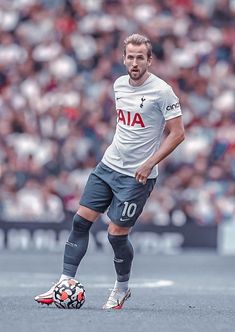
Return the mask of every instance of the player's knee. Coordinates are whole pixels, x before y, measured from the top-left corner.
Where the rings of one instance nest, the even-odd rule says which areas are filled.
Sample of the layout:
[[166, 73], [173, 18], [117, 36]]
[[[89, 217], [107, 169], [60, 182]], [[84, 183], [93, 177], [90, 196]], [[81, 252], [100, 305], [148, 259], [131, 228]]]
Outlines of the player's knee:
[[108, 233], [114, 235], [127, 235], [129, 232], [130, 228], [128, 227], [122, 227], [117, 225], [112, 222], [110, 222], [108, 228]]
[[93, 223], [93, 222], [90, 221], [82, 217], [76, 213], [73, 218], [73, 230], [77, 232], [84, 233], [90, 232], [89, 231], [90, 229]]
[[77, 212], [75, 213], [78, 214], [80, 216], [81, 216], [86, 219], [93, 222], [94, 221], [96, 220], [100, 213], [84, 206], [80, 205]]

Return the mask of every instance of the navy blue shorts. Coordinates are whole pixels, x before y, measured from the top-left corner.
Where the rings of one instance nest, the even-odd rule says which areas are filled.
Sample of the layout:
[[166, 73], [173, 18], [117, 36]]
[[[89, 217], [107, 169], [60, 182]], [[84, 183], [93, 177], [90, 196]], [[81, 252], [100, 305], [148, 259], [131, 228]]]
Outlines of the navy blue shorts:
[[135, 177], [128, 176], [113, 170], [104, 164], [100, 162], [90, 175], [87, 182], [79, 204], [98, 212], [103, 213], [108, 209], [107, 215], [114, 224], [125, 227], [130, 227], [134, 225], [137, 219], [141, 214], [147, 199], [152, 191], [156, 181], [156, 179], [148, 179], [145, 185], [142, 184], [136, 181]]

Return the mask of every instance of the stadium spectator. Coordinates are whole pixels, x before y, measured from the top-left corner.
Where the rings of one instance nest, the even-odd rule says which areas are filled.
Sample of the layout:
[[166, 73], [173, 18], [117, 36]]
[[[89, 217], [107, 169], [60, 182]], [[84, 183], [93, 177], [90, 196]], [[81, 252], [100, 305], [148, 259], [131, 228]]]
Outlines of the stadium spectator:
[[[182, 210], [184, 221], [205, 224], [213, 224], [225, 221], [234, 221], [235, 139], [234, 125], [235, 91], [235, 9], [233, 1], [222, 0], [192, 1], [169, 0], [165, 1], [95, 0], [47, 0], [7, 1], [3, 0], [0, 4], [0, 153], [1, 216], [8, 220], [17, 218], [13, 211], [17, 205], [23, 219], [38, 218], [36, 206], [41, 209], [47, 201], [49, 211], [53, 210], [53, 220], [57, 221], [63, 207], [66, 212], [77, 208], [76, 203], [90, 170], [100, 159], [113, 136], [115, 113], [112, 96], [112, 82], [125, 71], [121, 64], [119, 46], [127, 35], [136, 32], [148, 35], [153, 43], [154, 58], [151, 70], [172, 85], [176, 93], [180, 96], [187, 136], [185, 141], [161, 166], [159, 184], [165, 188], [161, 195], [157, 192], [152, 195], [140, 222], [162, 224], [169, 222], [175, 211]], [[35, 210], [29, 213], [24, 207], [28, 186], [32, 184], [35, 188], [33, 197]], [[47, 221], [49, 213], [40, 215]]]

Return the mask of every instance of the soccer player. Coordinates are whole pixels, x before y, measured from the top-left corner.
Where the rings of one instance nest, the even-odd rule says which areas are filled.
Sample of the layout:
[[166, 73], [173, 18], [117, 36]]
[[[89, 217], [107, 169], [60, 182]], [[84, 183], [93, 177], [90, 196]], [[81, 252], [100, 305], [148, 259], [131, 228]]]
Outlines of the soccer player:
[[[158, 163], [168, 156], [184, 139], [184, 130], [181, 110], [178, 98], [168, 84], [160, 78], [149, 72], [152, 59], [152, 48], [150, 40], [144, 36], [137, 34], [133, 34], [124, 41], [123, 61], [129, 75], [120, 76], [114, 83], [114, 89], [116, 105], [117, 121], [116, 131], [112, 143], [107, 149], [101, 161], [90, 175], [81, 198], [78, 210], [73, 219], [73, 228], [65, 245], [63, 271], [59, 281], [70, 278], [74, 278], [78, 267], [87, 250], [90, 228], [100, 214], [108, 210], [107, 216], [111, 219], [108, 228], [108, 239], [114, 251], [114, 264], [116, 272], [116, 281], [109, 297], [103, 308], [108, 309], [120, 309], [131, 293], [128, 285], [133, 257], [133, 248], [128, 236], [131, 229], [140, 215], [149, 196], [155, 184], [158, 173]], [[53, 286], [49, 291], [35, 297], [36, 302], [49, 304], [53, 302]], [[165, 126], [167, 130], [165, 138], [161, 141]]]

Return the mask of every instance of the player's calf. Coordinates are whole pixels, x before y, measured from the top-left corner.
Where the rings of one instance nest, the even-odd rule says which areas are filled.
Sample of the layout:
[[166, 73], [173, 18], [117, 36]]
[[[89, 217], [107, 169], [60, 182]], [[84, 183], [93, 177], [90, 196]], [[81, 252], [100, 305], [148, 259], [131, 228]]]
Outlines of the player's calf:
[[133, 248], [130, 241], [129, 240], [128, 235], [114, 235], [108, 234], [108, 239], [113, 249], [114, 253], [114, 263], [117, 276], [117, 281], [122, 282], [128, 281], [130, 276], [131, 267], [133, 258]]

